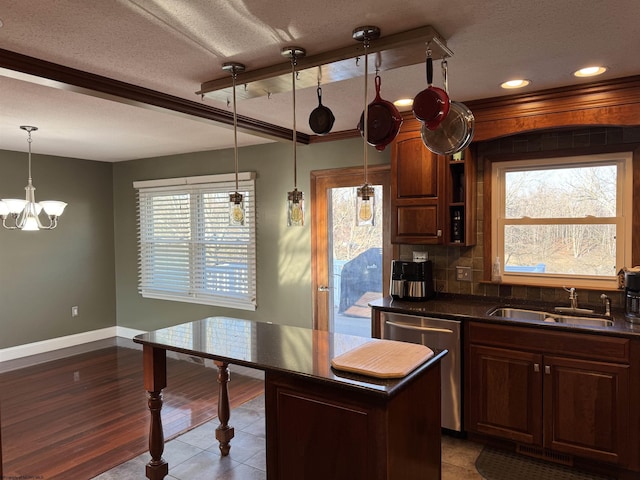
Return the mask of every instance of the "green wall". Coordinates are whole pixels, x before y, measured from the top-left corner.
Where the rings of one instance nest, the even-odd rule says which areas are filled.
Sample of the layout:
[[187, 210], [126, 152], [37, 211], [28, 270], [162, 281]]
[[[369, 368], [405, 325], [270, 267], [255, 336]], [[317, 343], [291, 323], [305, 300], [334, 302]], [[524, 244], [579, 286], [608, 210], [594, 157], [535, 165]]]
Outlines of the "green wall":
[[[11, 231], [0, 228], [0, 292], [1, 324], [0, 349], [9, 347], [114, 326], [116, 322], [115, 311], [115, 277], [113, 213], [112, 164], [99, 162], [34, 154], [32, 158], [33, 183], [36, 188], [36, 200], [60, 200], [69, 203], [56, 230], [33, 232]], [[0, 198], [24, 198], [28, 172], [27, 154], [22, 152], [0, 151]], [[71, 308], [76, 304], [79, 308], [79, 317], [71, 317]]]
[[[0, 338], [0, 349], [115, 326], [148, 330], [214, 315], [233, 316], [310, 327], [312, 321], [310, 224], [294, 229], [286, 228], [285, 205], [286, 192], [293, 188], [293, 164], [291, 143], [277, 143], [241, 148], [239, 154], [240, 170], [257, 172], [257, 278], [258, 308], [255, 312], [143, 298], [137, 293], [137, 232], [134, 181], [233, 172], [233, 149], [111, 163], [33, 154], [33, 179], [36, 189], [36, 200], [52, 199], [65, 201], [69, 204], [56, 230], [33, 232], [0, 230], [0, 297], [2, 334]], [[310, 171], [362, 165], [362, 142], [358, 139], [298, 146], [298, 188], [305, 191], [308, 205]], [[0, 198], [23, 198], [27, 177], [27, 155], [22, 152], [0, 151]], [[380, 153], [370, 148], [369, 164], [389, 163], [389, 150]], [[71, 317], [71, 308], [74, 304], [79, 307], [79, 317]]]
[[[291, 144], [287, 142], [240, 148], [239, 153], [239, 171], [257, 171], [256, 187], [257, 209], [257, 308], [256, 312], [143, 298], [137, 293], [137, 252], [136, 199], [133, 181], [233, 172], [233, 150], [213, 151], [114, 163], [114, 191], [117, 317], [119, 326], [143, 330], [149, 330], [215, 315], [231, 316], [291, 325], [310, 327], [312, 323], [311, 254], [310, 223], [301, 228], [287, 228], [285, 210], [286, 192], [293, 189], [293, 161]], [[357, 139], [298, 146], [298, 188], [305, 192], [308, 213], [310, 171], [361, 165], [363, 161], [362, 141]], [[368, 159], [371, 164], [388, 163], [390, 158], [389, 148], [380, 153], [371, 148]]]

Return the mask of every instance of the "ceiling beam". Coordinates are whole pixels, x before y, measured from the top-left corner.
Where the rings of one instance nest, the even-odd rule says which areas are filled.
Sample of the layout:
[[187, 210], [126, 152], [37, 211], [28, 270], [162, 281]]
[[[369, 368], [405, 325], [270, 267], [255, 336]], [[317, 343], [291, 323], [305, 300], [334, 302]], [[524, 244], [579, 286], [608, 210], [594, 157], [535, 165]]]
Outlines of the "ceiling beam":
[[[31, 57], [6, 50], [0, 48], [0, 75], [20, 80], [69, 91], [130, 105], [183, 116], [208, 120], [228, 128], [233, 128], [233, 113], [221, 109], [124, 82]], [[239, 131], [267, 138], [278, 140], [292, 140], [293, 130], [239, 115], [237, 122]], [[297, 142], [309, 144], [309, 135], [297, 132]]]

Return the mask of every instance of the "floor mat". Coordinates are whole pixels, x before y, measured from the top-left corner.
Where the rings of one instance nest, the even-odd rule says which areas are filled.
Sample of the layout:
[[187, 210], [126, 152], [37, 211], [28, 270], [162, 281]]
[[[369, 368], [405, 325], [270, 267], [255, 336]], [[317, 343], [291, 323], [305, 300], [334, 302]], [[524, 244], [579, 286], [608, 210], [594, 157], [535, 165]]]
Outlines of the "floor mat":
[[511, 452], [485, 447], [476, 460], [476, 470], [487, 480], [602, 480], [615, 480], [611, 477], [607, 477], [595, 474], [578, 471], [572, 468], [527, 457]]

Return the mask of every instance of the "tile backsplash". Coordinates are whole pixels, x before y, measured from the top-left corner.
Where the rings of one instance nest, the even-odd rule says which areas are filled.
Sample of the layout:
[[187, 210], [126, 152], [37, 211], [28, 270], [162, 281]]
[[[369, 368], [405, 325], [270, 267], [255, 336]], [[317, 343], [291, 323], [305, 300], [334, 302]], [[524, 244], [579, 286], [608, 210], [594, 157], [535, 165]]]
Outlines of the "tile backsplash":
[[[441, 292], [477, 295], [491, 297], [500, 297], [506, 300], [517, 299], [532, 301], [554, 302], [561, 305], [568, 304], [568, 293], [561, 288], [551, 288], [527, 286], [502, 285], [483, 282], [484, 276], [483, 248], [484, 244], [483, 231], [483, 157], [489, 155], [509, 154], [525, 152], [547, 152], [559, 150], [631, 143], [640, 143], [640, 127], [594, 127], [590, 128], [567, 129], [528, 133], [477, 143], [477, 240], [475, 246], [467, 247], [421, 245], [400, 245], [400, 259], [408, 261], [413, 260], [413, 252], [427, 252], [429, 259], [434, 263], [434, 277], [436, 290]], [[599, 306], [601, 290], [578, 290], [579, 305]], [[456, 266], [472, 267], [472, 281], [468, 282], [456, 280]], [[613, 307], [624, 307], [623, 292], [606, 292], [611, 298]]]

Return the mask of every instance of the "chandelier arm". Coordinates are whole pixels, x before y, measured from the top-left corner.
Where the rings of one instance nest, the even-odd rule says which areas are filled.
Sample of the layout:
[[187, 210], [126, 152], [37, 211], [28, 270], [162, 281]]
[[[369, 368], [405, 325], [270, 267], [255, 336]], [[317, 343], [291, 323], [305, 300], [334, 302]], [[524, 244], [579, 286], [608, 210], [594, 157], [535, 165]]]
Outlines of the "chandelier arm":
[[13, 219], [14, 225], [15, 226], [11, 226], [7, 225], [6, 221], [7, 217], [6, 216], [2, 216], [2, 224], [5, 229], [11, 230], [15, 230], [19, 227], [16, 226], [17, 214], [9, 214], [9, 216]]

